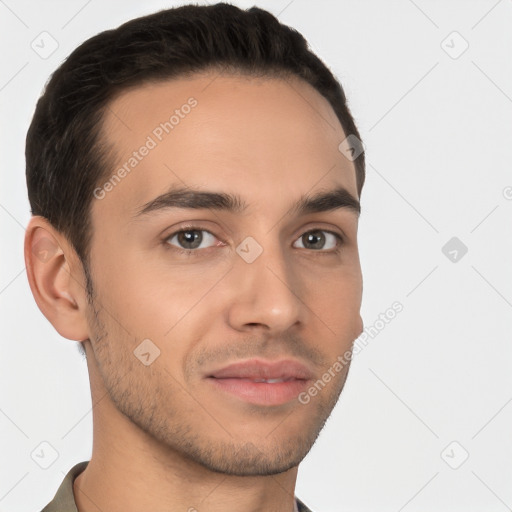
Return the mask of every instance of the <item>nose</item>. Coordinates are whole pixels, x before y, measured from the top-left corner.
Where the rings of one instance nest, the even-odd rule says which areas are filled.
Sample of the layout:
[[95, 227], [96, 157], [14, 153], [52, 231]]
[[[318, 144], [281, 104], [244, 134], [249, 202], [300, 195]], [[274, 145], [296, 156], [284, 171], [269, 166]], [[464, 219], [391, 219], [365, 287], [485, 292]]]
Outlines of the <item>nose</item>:
[[232, 277], [236, 291], [233, 295], [228, 314], [228, 320], [232, 328], [241, 331], [258, 327], [268, 331], [283, 332], [306, 320], [307, 309], [301, 296], [303, 291], [300, 280], [293, 272], [293, 268], [286, 260], [281, 249], [276, 242], [272, 248], [266, 243], [263, 251], [252, 263], [248, 263], [242, 258], [236, 262]]

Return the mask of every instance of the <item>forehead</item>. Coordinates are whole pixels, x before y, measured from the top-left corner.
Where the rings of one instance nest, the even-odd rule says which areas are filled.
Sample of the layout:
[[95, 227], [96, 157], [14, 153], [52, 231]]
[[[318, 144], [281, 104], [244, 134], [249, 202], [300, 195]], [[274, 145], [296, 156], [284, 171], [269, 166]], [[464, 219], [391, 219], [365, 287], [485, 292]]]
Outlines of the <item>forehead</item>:
[[337, 149], [345, 134], [330, 104], [310, 85], [300, 79], [262, 78], [205, 73], [188, 77], [144, 85], [126, 91], [110, 103], [104, 115], [103, 134], [115, 149], [116, 161], [112, 176], [124, 168], [121, 181], [116, 179], [101, 207], [122, 208], [128, 213], [174, 184], [223, 191], [230, 190], [254, 199], [247, 202], [254, 204], [278, 198], [285, 191], [294, 197], [309, 191], [317, 184], [323, 188], [337, 184], [342, 185], [357, 198], [357, 192], [354, 165]]

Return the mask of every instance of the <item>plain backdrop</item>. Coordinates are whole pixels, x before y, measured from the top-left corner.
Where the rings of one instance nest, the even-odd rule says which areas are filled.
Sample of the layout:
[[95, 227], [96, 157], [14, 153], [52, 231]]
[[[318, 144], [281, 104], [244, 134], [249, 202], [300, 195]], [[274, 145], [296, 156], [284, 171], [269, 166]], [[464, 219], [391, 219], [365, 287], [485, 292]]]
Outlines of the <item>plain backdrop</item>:
[[[296, 493], [315, 512], [409, 512], [426, 511], [500, 512], [512, 509], [512, 228], [512, 0], [452, 1], [329, 1], [281, 0], [256, 3], [299, 31], [342, 82], [367, 152], [367, 180], [363, 190], [359, 240], [364, 283], [362, 315], [371, 336], [365, 348], [355, 357], [341, 398], [319, 439], [300, 467]], [[37, 308], [28, 286], [23, 257], [24, 230], [30, 216], [25, 183], [24, 140], [37, 100], [48, 77], [74, 48], [91, 36], [129, 20], [180, 3], [156, 0], [116, 2], [112, 0], [25, 1], [1, 0], [0, 5], [1, 68], [0, 89], [1, 124], [0, 225], [1, 233], [0, 292], [1, 336], [0, 365], [0, 512], [38, 511], [51, 500], [66, 472], [77, 462], [91, 458], [92, 419], [87, 368], [74, 343], [61, 338]], [[404, 309], [383, 327], [377, 320], [398, 300]], [[34, 49], [43, 37], [47, 43], [48, 56]], [[45, 452], [47, 469], [34, 454]], [[255, 3], [242, 1], [234, 3], [247, 9]]]

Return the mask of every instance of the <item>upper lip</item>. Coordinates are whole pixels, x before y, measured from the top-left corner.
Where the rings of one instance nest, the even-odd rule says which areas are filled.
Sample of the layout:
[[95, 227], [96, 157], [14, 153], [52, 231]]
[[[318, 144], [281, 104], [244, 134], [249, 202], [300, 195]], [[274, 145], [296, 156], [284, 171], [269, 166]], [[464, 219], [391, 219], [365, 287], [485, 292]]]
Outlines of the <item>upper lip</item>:
[[220, 369], [212, 371], [207, 377], [224, 378], [238, 378], [261, 379], [293, 379], [308, 380], [312, 378], [312, 374], [307, 366], [295, 360], [290, 359], [286, 359], [275, 361], [271, 361], [259, 359], [252, 359], [245, 361], [234, 363]]

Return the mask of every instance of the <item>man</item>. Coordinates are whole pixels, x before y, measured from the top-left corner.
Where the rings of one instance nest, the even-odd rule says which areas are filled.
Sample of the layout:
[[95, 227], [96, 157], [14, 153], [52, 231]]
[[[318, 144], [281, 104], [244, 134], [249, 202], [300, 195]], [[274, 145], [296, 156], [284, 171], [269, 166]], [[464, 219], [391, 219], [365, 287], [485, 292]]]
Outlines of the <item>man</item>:
[[62, 337], [80, 342], [87, 357], [93, 407], [93, 446], [91, 460], [74, 465], [44, 512], [139, 512], [143, 511], [274, 512], [309, 511], [294, 494], [298, 467], [311, 448], [339, 398], [348, 373], [352, 343], [362, 331], [360, 312], [362, 285], [357, 239], [360, 194], [364, 183], [364, 153], [341, 86], [300, 35], [260, 9], [241, 10], [225, 3], [208, 6], [184, 6], [137, 19], [91, 38], [74, 51], [53, 75], [38, 103], [27, 137], [27, 183], [33, 215], [26, 231], [25, 255], [30, 286], [38, 306]]

